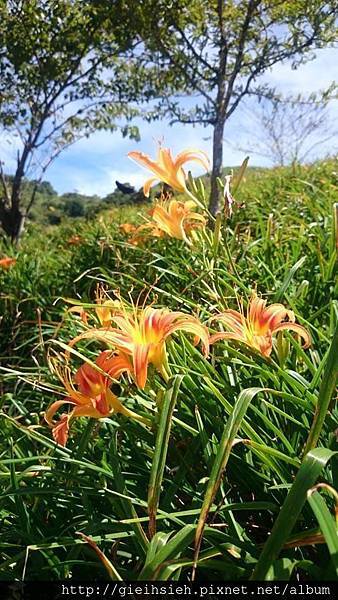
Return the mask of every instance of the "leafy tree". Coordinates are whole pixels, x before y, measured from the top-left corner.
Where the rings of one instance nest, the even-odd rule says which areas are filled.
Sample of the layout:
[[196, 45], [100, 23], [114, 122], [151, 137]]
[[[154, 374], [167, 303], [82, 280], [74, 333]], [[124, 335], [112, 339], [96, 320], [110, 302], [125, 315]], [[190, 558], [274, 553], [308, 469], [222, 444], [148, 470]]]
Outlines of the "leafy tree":
[[77, 217], [81, 217], [85, 215], [85, 207], [83, 202], [79, 199], [74, 198], [67, 201], [64, 207], [64, 211], [68, 216], [73, 218]]
[[[122, 0], [111, 2], [103, 0], [60, 0], [56, 2], [45, 0], [0, 0], [0, 131], [18, 148], [13, 177], [10, 181], [5, 174], [4, 157], [0, 157], [0, 178], [2, 190], [0, 197], [0, 224], [14, 242], [19, 239], [26, 218], [35, 200], [39, 184], [50, 163], [66, 148], [81, 136], [88, 135], [97, 128], [115, 129], [119, 126], [123, 134], [138, 137], [137, 129], [130, 124], [130, 119], [138, 112], [131, 104], [133, 100], [143, 100], [147, 95], [151, 82], [149, 70], [146, 79], [137, 61], [137, 49], [140, 44], [138, 33], [141, 12], [135, 6]], [[29, 197], [24, 204], [22, 191], [24, 179], [28, 175], [37, 181]]]
[[[39, 187], [38, 188], [39, 193], [47, 197], [53, 197], [58, 194], [57, 193], [49, 181], [41, 181], [41, 183], [38, 183]], [[38, 182], [33, 182], [34, 186]]]
[[[161, 114], [169, 114], [173, 122], [209, 125], [213, 126], [213, 160], [211, 182], [210, 211], [215, 214], [218, 209], [219, 195], [217, 181], [222, 172], [223, 141], [225, 125], [247, 94], [273, 97], [277, 91], [259, 82], [259, 78], [271, 67], [282, 61], [291, 59], [294, 68], [314, 57], [313, 50], [335, 42], [336, 34], [337, 1], [307, 0], [172, 0], [156, 0], [149, 12], [149, 42], [145, 41], [149, 54], [149, 60], [157, 63], [160, 77], [167, 82], [167, 90], [153, 115], [157, 118]], [[182, 92], [193, 99], [188, 108], [181, 102]]]

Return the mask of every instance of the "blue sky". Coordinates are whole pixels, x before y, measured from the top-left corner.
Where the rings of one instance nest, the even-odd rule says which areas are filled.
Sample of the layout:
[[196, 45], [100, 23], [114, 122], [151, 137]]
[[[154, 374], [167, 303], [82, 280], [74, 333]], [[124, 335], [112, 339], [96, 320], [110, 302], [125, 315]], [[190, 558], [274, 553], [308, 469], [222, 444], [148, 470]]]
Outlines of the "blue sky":
[[[123, 182], [128, 182], [140, 188], [147, 176], [147, 172], [127, 158], [127, 153], [132, 150], [139, 150], [155, 156], [158, 140], [162, 138], [164, 146], [170, 147], [175, 153], [189, 147], [205, 150], [211, 157], [211, 128], [195, 127], [176, 124], [171, 127], [165, 121], [149, 124], [138, 120], [141, 137], [140, 143], [124, 138], [118, 133], [98, 132], [87, 139], [80, 140], [61, 155], [48, 170], [45, 177], [59, 193], [74, 191], [89, 194], [106, 195], [114, 190], [116, 179]], [[307, 93], [327, 87], [333, 80], [337, 80], [338, 50], [326, 49], [317, 52], [316, 59], [293, 71], [290, 64], [282, 64], [275, 67], [259, 81], [265, 80], [285, 94]], [[244, 152], [233, 149], [246, 126], [244, 114], [240, 110], [233, 114], [226, 127], [224, 146], [224, 165], [235, 166], [241, 164], [245, 156]], [[250, 165], [269, 165], [269, 161], [261, 157], [251, 155]], [[338, 119], [338, 101], [331, 108], [332, 118]], [[331, 152], [328, 144], [320, 151], [325, 154]], [[191, 168], [194, 174], [199, 174], [199, 170]]]

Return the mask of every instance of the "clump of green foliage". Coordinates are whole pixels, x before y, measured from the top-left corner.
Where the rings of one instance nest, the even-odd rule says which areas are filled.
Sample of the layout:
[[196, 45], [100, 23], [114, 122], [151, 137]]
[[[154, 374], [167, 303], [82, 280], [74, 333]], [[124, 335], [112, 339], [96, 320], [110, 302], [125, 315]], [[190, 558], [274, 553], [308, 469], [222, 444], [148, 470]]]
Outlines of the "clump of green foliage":
[[[105, 196], [93, 195], [88, 195], [77, 192], [67, 192], [60, 195], [47, 180], [40, 183], [33, 180], [24, 179], [22, 187], [22, 192], [23, 202], [28, 203], [32, 195], [34, 187], [36, 186], [35, 199], [34, 203], [28, 215], [26, 226], [33, 222], [42, 225], [58, 225], [68, 220], [67, 218], [73, 219], [83, 217], [88, 219], [93, 217], [106, 209], [128, 205], [139, 204], [141, 199], [145, 200], [141, 193], [136, 191], [130, 194], [125, 194], [116, 188], [110, 193]], [[11, 187], [13, 179], [11, 176], [7, 176], [8, 184]]]

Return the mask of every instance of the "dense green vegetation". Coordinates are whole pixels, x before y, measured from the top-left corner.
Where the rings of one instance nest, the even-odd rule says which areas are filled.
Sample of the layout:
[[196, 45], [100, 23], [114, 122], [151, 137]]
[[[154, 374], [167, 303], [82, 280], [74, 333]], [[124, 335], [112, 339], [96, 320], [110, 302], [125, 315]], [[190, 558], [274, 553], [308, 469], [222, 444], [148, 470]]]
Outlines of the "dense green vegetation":
[[[22, 195], [24, 204], [28, 204], [35, 186], [37, 186], [35, 198], [32, 209], [30, 210], [26, 225], [32, 222], [47, 225], [58, 225], [69, 217], [72, 219], [82, 217], [91, 218], [105, 209], [126, 204], [137, 204], [141, 201], [143, 196], [141, 191], [136, 191], [130, 194], [124, 194], [117, 187], [110, 193], [105, 196], [101, 197], [97, 195], [86, 195], [75, 191], [62, 194], [58, 194], [49, 181], [36, 182], [25, 179], [23, 183]], [[13, 178], [8, 175], [8, 185], [11, 186]]]
[[[197, 525], [203, 505], [206, 519], [197, 567], [197, 578], [212, 580], [300, 578], [310, 580], [333, 579], [337, 573], [337, 535], [333, 512], [337, 501], [333, 489], [338, 483], [337, 409], [331, 397], [338, 368], [333, 338], [338, 324], [336, 269], [338, 230], [334, 207], [338, 185], [338, 164], [334, 159], [295, 169], [249, 170], [237, 193], [233, 218], [222, 225], [221, 236], [210, 231], [191, 246], [172, 238], [149, 238], [143, 245], [132, 245], [118, 226], [124, 222], [140, 223], [149, 206], [108, 208], [91, 220], [65, 218], [63, 224], [44, 228], [31, 222], [19, 248], [14, 250], [3, 240], [0, 257], [7, 255], [17, 258], [16, 264], [0, 272], [0, 353], [1, 359], [0, 498], [1, 542], [0, 579], [122, 578], [127, 579], [185, 579], [191, 576]], [[247, 346], [233, 341], [220, 341], [212, 346], [207, 360], [188, 334], [178, 332], [167, 344], [172, 379], [167, 383], [154, 371], [144, 391], [123, 377], [118, 395], [126, 406], [153, 421], [151, 427], [118, 414], [99, 420], [74, 419], [67, 448], [55, 444], [42, 417], [47, 407], [64, 393], [59, 381], [50, 371], [47, 360], [84, 329], [81, 320], [69, 311], [69, 298], [92, 307], [98, 282], [113, 296], [116, 289], [127, 301], [129, 293], [135, 302], [149, 293], [148, 303], [196, 315], [215, 332], [220, 325], [209, 320], [218, 312], [230, 308], [237, 310], [241, 297], [245, 306], [254, 289], [270, 303], [279, 302], [295, 312], [296, 318], [311, 334], [312, 346], [304, 351], [298, 338], [288, 332], [280, 336], [269, 359]], [[150, 542], [148, 534], [148, 487], [150, 478], [158, 497], [157, 532]], [[76, 347], [73, 363], [78, 367], [80, 355], [92, 361], [99, 346], [82, 340]], [[107, 567], [77, 532], [91, 536], [110, 561]], [[315, 489], [307, 499], [306, 491], [319, 482], [327, 486]], [[308, 437], [315, 416], [315, 436]], [[56, 196], [50, 193], [50, 202], [57, 207]], [[51, 190], [45, 184], [45, 203]], [[75, 234], [80, 242], [68, 244]]]

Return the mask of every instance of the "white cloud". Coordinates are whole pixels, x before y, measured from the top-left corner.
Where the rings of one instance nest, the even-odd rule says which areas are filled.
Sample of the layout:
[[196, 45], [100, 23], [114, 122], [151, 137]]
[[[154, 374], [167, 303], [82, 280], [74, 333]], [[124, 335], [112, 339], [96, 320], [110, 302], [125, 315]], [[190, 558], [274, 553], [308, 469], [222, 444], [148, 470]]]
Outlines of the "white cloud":
[[123, 183], [127, 182], [138, 190], [143, 184], [145, 177], [141, 174], [126, 171], [111, 169], [101, 169], [96, 175], [94, 180], [93, 175], [90, 173], [86, 175], [81, 172], [73, 175], [74, 189], [86, 195], [95, 195], [104, 196], [114, 191], [116, 187], [115, 181], [117, 180]]
[[305, 94], [327, 88], [337, 76], [338, 53], [337, 49], [327, 48], [316, 51], [318, 52], [316, 58], [298, 67], [296, 70], [292, 69], [290, 61], [275, 65], [264, 77], [264, 80], [274, 85], [282, 91], [296, 94], [301, 92]]

